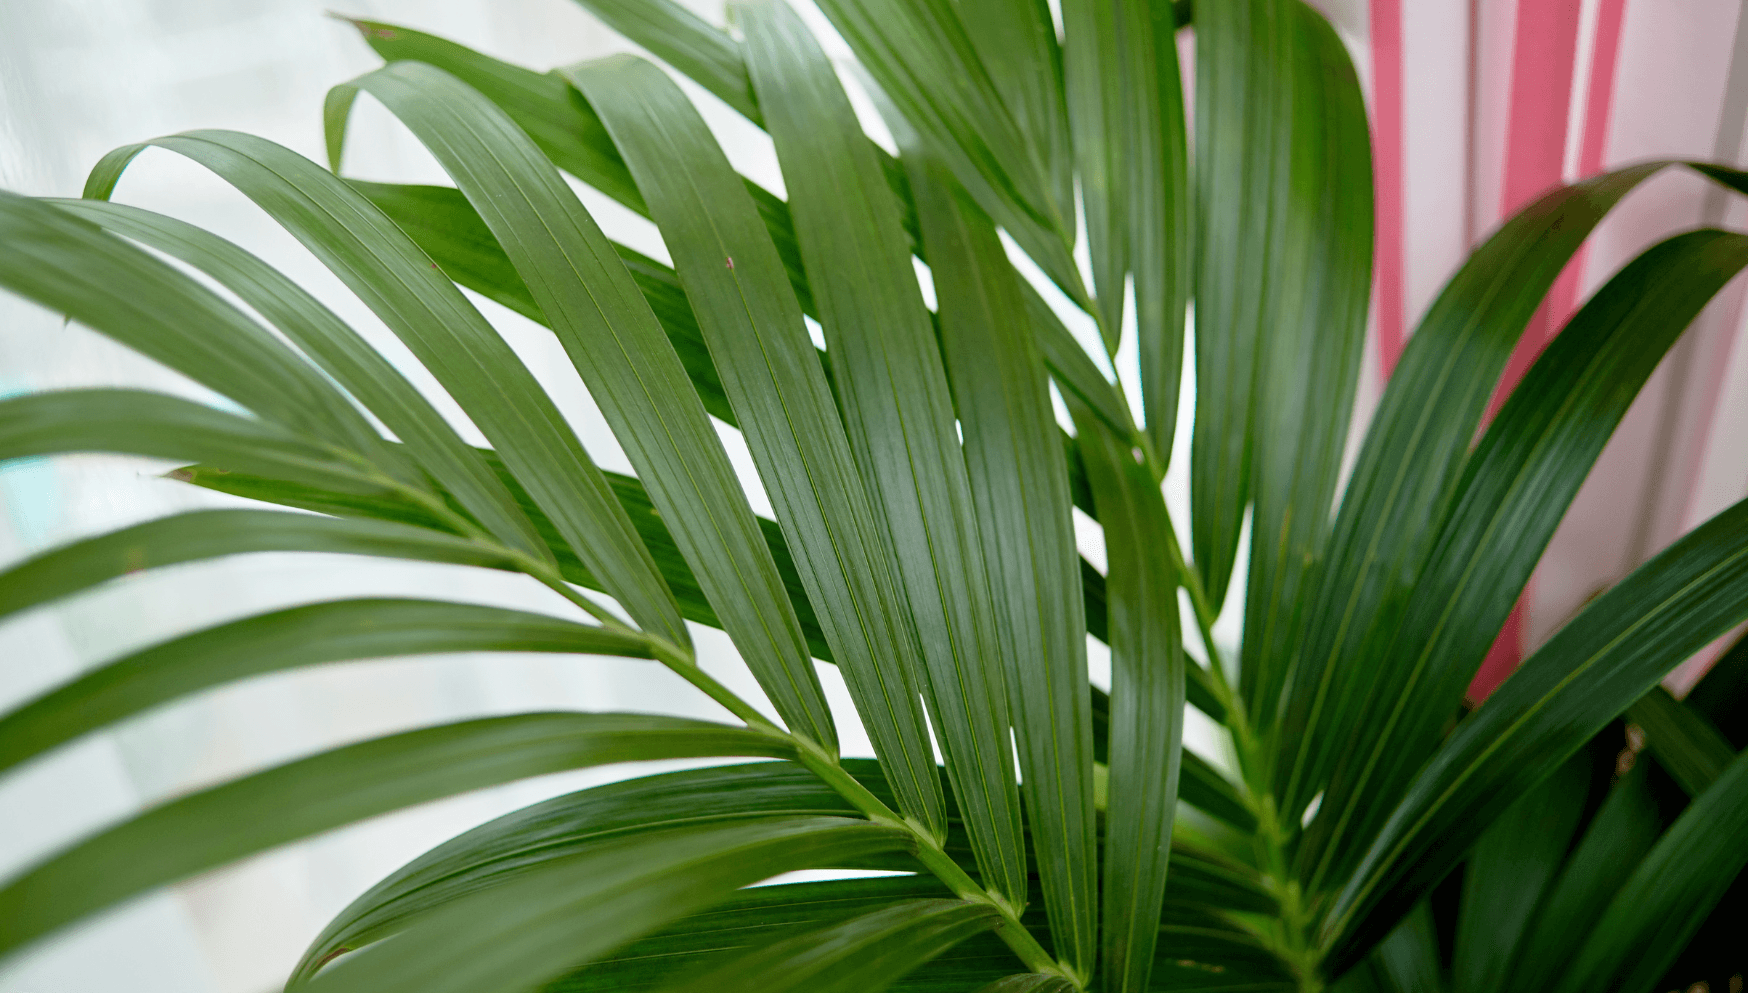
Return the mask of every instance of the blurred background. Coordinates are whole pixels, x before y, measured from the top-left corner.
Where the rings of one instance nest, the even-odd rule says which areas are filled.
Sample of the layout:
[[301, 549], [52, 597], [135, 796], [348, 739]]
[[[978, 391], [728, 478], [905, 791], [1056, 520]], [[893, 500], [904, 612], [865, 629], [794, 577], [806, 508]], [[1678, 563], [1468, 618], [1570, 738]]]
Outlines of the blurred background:
[[[1738, 0], [1331, 0], [1319, 4], [1346, 38], [1372, 102], [1379, 227], [1373, 326], [1359, 403], [1368, 413], [1420, 315], [1473, 244], [1548, 185], [1651, 156], [1739, 161], [1748, 104], [1748, 26]], [[326, 89], [379, 64], [352, 29], [312, 0], [0, 0], [0, 187], [37, 195], [77, 196], [86, 170], [113, 146], [184, 129], [214, 127], [250, 131], [321, 159], [320, 105]], [[247, 681], [153, 713], [36, 762], [0, 783], [0, 879], [75, 838], [160, 800], [239, 773], [351, 740], [481, 714], [568, 708], [722, 716], [714, 705], [652, 663], [484, 654], [343, 665]], [[0, 972], [0, 993], [261, 993], [274, 987], [324, 922], [371, 883], [437, 841], [517, 806], [617, 776], [612, 768], [533, 780], [403, 812], [280, 850], [136, 902], [40, 947]], [[1719, 295], [1655, 376], [1591, 476], [1471, 694], [1477, 701], [1584, 602], [1689, 528], [1748, 493], [1748, 348], [1741, 347], [1742, 286]], [[291, 604], [348, 595], [445, 596], [562, 612], [562, 601], [529, 580], [475, 570], [315, 555], [259, 555], [144, 574], [0, 625], [0, 709], [9, 708], [113, 656], [193, 628]], [[0, 465], [0, 568], [53, 545], [186, 508], [241, 502], [160, 478], [171, 465], [95, 455]], [[198, 223], [241, 243], [310, 288], [407, 370], [477, 442], [480, 437], [373, 316], [299, 245], [223, 182], [173, 154], [151, 150], [125, 176], [116, 198]], [[406, 24], [536, 69], [633, 49], [571, 0], [329, 0], [339, 13]], [[1512, 365], [1511, 382], [1594, 286], [1652, 241], [1701, 223], [1741, 227], [1746, 211], [1691, 176], [1670, 171], [1647, 183], [1608, 219], [1556, 287]], [[78, 386], [134, 384], [222, 404], [194, 384], [41, 309], [0, 294], [0, 394]], [[599, 464], [630, 469], [549, 333], [475, 297], [563, 407]], [[383, 111], [362, 100], [346, 155], [347, 175], [388, 181], [448, 183], [426, 152]], [[767, 139], [715, 99], [684, 83], [740, 170], [778, 193], [783, 186]], [[650, 224], [584, 189], [585, 202], [612, 236], [665, 260]], [[707, 666], [745, 696], [758, 697], [720, 633], [695, 628]], [[835, 672], [825, 667], [850, 754], [866, 754]], [[1678, 694], [1703, 672], [1709, 652], [1670, 677]], [[1104, 562], [1097, 525], [1080, 519], [1083, 551]], [[1167, 491], [1180, 527], [1188, 511], [1177, 467]], [[837, 56], [846, 51], [806, 1], [797, 2]], [[1219, 761], [1218, 735], [1192, 728], [1192, 746]], [[719, 0], [684, 0], [704, 17], [721, 24]], [[1133, 351], [1118, 355], [1116, 372], [1133, 380]], [[755, 478], [743, 470], [756, 509], [768, 513]], [[1105, 684], [1107, 664], [1096, 650], [1094, 681]], [[1219, 634], [1236, 639], [1232, 610]]]

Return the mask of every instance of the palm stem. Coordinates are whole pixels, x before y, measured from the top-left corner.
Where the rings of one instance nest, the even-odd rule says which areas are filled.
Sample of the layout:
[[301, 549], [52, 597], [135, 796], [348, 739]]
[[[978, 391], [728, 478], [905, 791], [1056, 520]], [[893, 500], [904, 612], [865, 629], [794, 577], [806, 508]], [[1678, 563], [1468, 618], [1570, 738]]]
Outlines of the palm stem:
[[[1020, 909], [1004, 897], [983, 888], [943, 850], [942, 840], [926, 827], [899, 815], [846, 771], [835, 754], [811, 739], [790, 733], [763, 716], [753, 706], [700, 668], [693, 652], [658, 637], [635, 631], [644, 640], [655, 658], [741, 719], [749, 728], [783, 740], [795, 749], [796, 761], [813, 772], [871, 821], [909, 832], [915, 840], [915, 854], [919, 861], [960, 899], [993, 907], [1003, 918], [995, 931], [1031, 971], [1063, 977], [1078, 990], [1085, 987], [1084, 978], [1055, 960], [1030, 933], [1020, 919]], [[569, 598], [594, 612], [598, 608], [571, 589]], [[615, 618], [602, 621], [622, 630], [634, 631]], [[560, 581], [554, 587], [564, 594], [569, 586]]]
[[922, 826], [900, 816], [846, 771], [839, 763], [816, 744], [805, 739], [796, 739], [801, 762], [873, 821], [910, 831], [917, 840], [916, 856], [922, 864], [961, 899], [991, 906], [1001, 914], [1003, 919], [996, 932], [1031, 971], [1065, 978], [1078, 989], [1084, 988], [1084, 979], [1049, 956], [1021, 921], [1018, 908], [1000, 895], [985, 890], [946, 853], [932, 833]]

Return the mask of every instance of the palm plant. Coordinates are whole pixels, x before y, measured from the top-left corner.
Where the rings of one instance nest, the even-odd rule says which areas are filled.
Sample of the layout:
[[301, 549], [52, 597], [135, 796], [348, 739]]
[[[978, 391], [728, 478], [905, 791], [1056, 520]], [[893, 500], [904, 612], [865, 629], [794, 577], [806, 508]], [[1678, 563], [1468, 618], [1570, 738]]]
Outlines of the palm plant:
[[[644, 714], [533, 713], [435, 726], [341, 747], [165, 803], [63, 850], [0, 887], [0, 956], [126, 898], [262, 850], [408, 805], [537, 774], [638, 759], [775, 758], [637, 778], [544, 801], [451, 839], [380, 882], [327, 926], [290, 977], [287, 989], [502, 993], [527, 990], [1318, 990], [1644, 990], [1741, 970], [1726, 957], [1748, 855], [1747, 652], [1733, 651], [1684, 703], [1656, 688], [1667, 671], [1748, 617], [1748, 501], [1721, 513], [1597, 598], [1471, 714], [1462, 696], [1577, 488], [1648, 374], [1699, 310], [1748, 260], [1748, 235], [1691, 230], [1646, 250], [1589, 299], [1476, 441], [1506, 357], [1555, 277], [1603, 215], [1663, 163], [1648, 163], [1551, 191], [1499, 229], [1451, 280], [1411, 340], [1343, 484], [1342, 466], [1366, 321], [1373, 223], [1367, 119], [1353, 67], [1329, 24], [1300, 0], [1062, 2], [1062, 36], [1042, 0], [820, 0], [892, 131], [896, 158], [864, 135], [832, 64], [783, 0], [737, 5], [733, 34], [662, 0], [582, 0], [602, 19], [770, 133], [789, 199], [739, 178], [668, 73], [627, 55], [538, 74], [401, 26], [354, 22], [387, 65], [330, 92], [325, 119], [334, 174], [275, 144], [237, 132], [193, 131], [115, 150], [97, 165], [78, 201], [0, 194], [0, 284], [209, 386], [244, 414], [132, 389], [56, 391], [0, 401], [0, 458], [98, 450], [191, 462], [176, 479], [285, 508], [185, 512], [48, 551], [0, 572], [0, 617], [145, 569], [260, 550], [338, 552], [518, 571], [567, 598], [573, 617], [429, 600], [345, 599], [276, 611], [190, 634], [113, 661], [0, 717], [0, 773], [139, 712], [231, 680], [341, 660], [459, 651], [586, 653], [655, 660], [721, 704], [737, 725]], [[146, 144], [189, 156], [252, 198], [345, 282], [429, 370], [495, 447], [471, 448], [391, 364], [309, 294], [239, 247], [179, 220], [106, 200]], [[556, 334], [638, 473], [597, 469], [555, 405], [456, 285], [508, 305]], [[361, 183], [337, 177], [350, 110], [360, 91], [378, 99], [432, 151], [456, 188]], [[1105, 375], [1003, 248], [999, 228], [1116, 351], [1128, 323], [1141, 356], [1138, 404]], [[1175, 435], [1187, 322], [1195, 330], [1188, 557], [1160, 494]], [[560, 170], [657, 223], [672, 269], [604, 237]], [[697, 666], [687, 622], [725, 630], [768, 700], [743, 700]], [[879, 760], [842, 759], [813, 659], [837, 664]], [[741, 431], [777, 520], [754, 517], [710, 419]], [[1249, 515], [1242, 644], [1224, 653], [1210, 633], [1231, 583]], [[1181, 748], [1186, 704], [1230, 732], [1230, 771]], [[1193, 163], [1175, 37], [1192, 16], [1196, 54]], [[1103, 525], [1108, 572], [1077, 557], [1071, 506]], [[750, 887], [810, 867], [906, 873]], [[1110, 693], [1088, 684], [1086, 635], [1110, 645]], [[154, 253], [171, 256], [234, 293], [249, 315]], [[1688, 164], [1739, 193], [1748, 174]], [[1083, 216], [1091, 287], [1072, 253]], [[927, 307], [912, 257], [925, 261], [937, 306]], [[1075, 430], [1057, 426], [1052, 383]]]

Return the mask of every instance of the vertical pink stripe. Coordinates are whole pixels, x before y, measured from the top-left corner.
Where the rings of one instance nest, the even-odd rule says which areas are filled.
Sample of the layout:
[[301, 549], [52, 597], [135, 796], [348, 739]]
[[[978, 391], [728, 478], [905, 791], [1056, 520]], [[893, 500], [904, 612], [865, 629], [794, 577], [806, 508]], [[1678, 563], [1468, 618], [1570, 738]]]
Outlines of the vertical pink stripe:
[[[1582, 0], [1524, 0], [1518, 4], [1505, 169], [1502, 186], [1501, 218], [1508, 217], [1562, 180], [1570, 97]], [[1490, 420], [1553, 333], [1549, 302], [1544, 302], [1529, 324], [1509, 362], [1487, 412]]]
[[1584, 122], [1584, 129], [1579, 160], [1580, 177], [1586, 177], [1602, 170], [1604, 166], [1622, 29], [1626, 0], [1600, 0]]
[[[1507, 216], [1561, 180], [1580, 11], [1580, 0], [1529, 0], [1519, 3], [1508, 154], [1500, 216]], [[1601, 170], [1605, 156], [1625, 0], [1600, 0], [1579, 154], [1579, 172], [1585, 176]], [[1559, 276], [1548, 297], [1526, 329], [1489, 407], [1489, 420], [1551, 338], [1574, 310], [1586, 253], [1581, 251]], [[1469, 699], [1479, 703], [1516, 669], [1523, 656], [1524, 600], [1521, 596], [1468, 690]]]
[[[1584, 178], [1602, 171], [1605, 157], [1614, 88], [1615, 71], [1626, 0], [1600, 0], [1580, 145], [1577, 178]], [[1552, 287], [1548, 299], [1545, 345], [1576, 309], [1582, 276], [1587, 261], [1588, 245], [1579, 250]]]
[[1401, 0], [1369, 0], [1374, 132], [1375, 208], [1376, 322], [1381, 370], [1387, 380], [1401, 353], [1405, 339], [1403, 193], [1404, 134]]
[[1509, 142], [1502, 192], [1501, 217], [1510, 215], [1560, 180], [1566, 144], [1566, 129], [1581, 7], [1581, 0], [1525, 0], [1518, 5], [1509, 122]]

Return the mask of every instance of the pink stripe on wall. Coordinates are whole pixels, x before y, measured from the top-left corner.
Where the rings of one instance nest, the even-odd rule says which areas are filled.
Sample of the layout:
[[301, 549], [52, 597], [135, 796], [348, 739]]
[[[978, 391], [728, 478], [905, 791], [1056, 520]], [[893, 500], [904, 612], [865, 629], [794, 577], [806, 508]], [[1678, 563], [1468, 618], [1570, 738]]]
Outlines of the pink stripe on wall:
[[1584, 121], [1584, 131], [1579, 160], [1580, 178], [1600, 172], [1604, 166], [1622, 29], [1626, 0], [1600, 0]]
[[[1602, 171], [1604, 163], [1625, 0], [1599, 0], [1595, 40], [1590, 68], [1576, 178], [1581, 179]], [[1582, 247], [1562, 273], [1550, 291], [1546, 313], [1548, 323], [1543, 343], [1550, 340], [1576, 309], [1581, 281], [1588, 257], [1588, 245]]]
[[[1506, 170], [1500, 216], [1508, 216], [1547, 189], [1561, 182], [1581, 6], [1579, 0], [1526, 0], [1519, 4]], [[1589, 70], [1578, 166], [1581, 177], [1600, 171], [1605, 157], [1625, 0], [1601, 0], [1598, 6], [1594, 48]], [[1490, 420], [1548, 342], [1574, 311], [1586, 253], [1581, 250], [1557, 279], [1546, 301], [1533, 317], [1510, 360], [1488, 410]], [[1469, 699], [1478, 703], [1486, 698], [1520, 663], [1523, 651], [1524, 601], [1521, 597], [1468, 690]]]
[[[1582, 0], [1524, 0], [1518, 3], [1505, 168], [1499, 217], [1508, 217], [1562, 180], [1571, 90]], [[1488, 410], [1489, 420], [1554, 333], [1548, 302], [1533, 317], [1512, 356]]]
[[1385, 380], [1390, 376], [1405, 344], [1405, 262], [1403, 220], [1404, 131], [1401, 0], [1369, 0], [1375, 193], [1375, 312], [1380, 364]]

